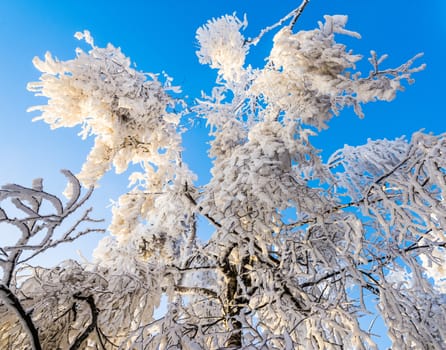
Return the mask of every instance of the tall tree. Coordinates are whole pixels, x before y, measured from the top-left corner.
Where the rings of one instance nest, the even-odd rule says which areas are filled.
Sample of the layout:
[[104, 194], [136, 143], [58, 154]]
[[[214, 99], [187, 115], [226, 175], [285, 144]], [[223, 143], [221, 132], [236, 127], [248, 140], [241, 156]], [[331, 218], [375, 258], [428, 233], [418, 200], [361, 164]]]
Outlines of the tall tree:
[[[79, 206], [80, 186], [69, 172], [68, 204], [44, 192], [39, 183], [31, 189], [9, 185], [0, 192], [0, 201], [9, 197], [26, 216], [19, 219], [7, 214], [7, 209], [0, 209], [0, 221], [18, 226], [23, 234], [15, 245], [0, 249], [3, 278], [0, 291], [0, 343], [3, 348], [96, 349], [377, 349], [372, 331], [361, 323], [362, 316], [376, 313], [370, 300], [374, 300], [395, 349], [445, 349], [446, 341], [445, 229], [446, 225], [446, 137], [415, 133], [411, 139], [377, 140], [358, 147], [345, 146], [324, 162], [311, 141], [333, 116], [350, 106], [362, 118], [362, 104], [379, 100], [391, 101], [423, 66], [413, 66], [419, 54], [397, 68], [381, 68], [386, 57], [371, 53], [371, 72], [364, 77], [354, 66], [362, 59], [335, 40], [344, 35], [360, 38], [359, 34], [346, 29], [347, 16], [326, 16], [315, 30], [297, 30], [298, 20], [309, 1], [303, 0], [300, 6], [252, 39], [242, 36], [248, 22], [230, 14], [210, 21], [197, 30], [199, 61], [217, 70], [216, 86], [192, 105], [183, 100], [169, 76], [137, 72], [118, 47], [97, 47], [88, 31], [75, 34], [92, 47], [88, 52], [77, 49], [75, 59], [61, 62], [48, 53], [43, 60], [36, 58], [33, 63], [42, 73], [40, 81], [29, 84], [29, 89], [48, 98], [48, 104], [32, 108], [41, 112], [39, 118], [54, 128], [82, 125], [82, 137], [95, 137], [94, 145], [77, 179], [85, 186], [95, 186], [103, 174], [114, 167], [117, 173], [123, 172], [133, 163], [140, 167], [130, 175], [131, 189], [114, 205], [110, 235], [99, 243], [93, 263], [66, 261], [51, 269], [23, 266], [27, 259], [15, 258], [27, 249], [32, 256], [52, 245], [77, 237], [65, 234], [58, 242], [51, 239], [52, 227]], [[204, 118], [209, 126], [212, 179], [204, 186], [195, 186], [195, 176], [182, 159], [182, 132], [185, 118]], [[246, 62], [247, 55], [269, 31], [275, 31], [271, 49], [263, 68], [254, 68]], [[50, 237], [37, 246], [28, 242], [39, 221]], [[201, 216], [216, 228], [209, 237], [199, 239], [197, 223]], [[39, 215], [38, 207], [43, 199], [51, 201], [58, 214]], [[78, 223], [91, 220], [87, 214]]]

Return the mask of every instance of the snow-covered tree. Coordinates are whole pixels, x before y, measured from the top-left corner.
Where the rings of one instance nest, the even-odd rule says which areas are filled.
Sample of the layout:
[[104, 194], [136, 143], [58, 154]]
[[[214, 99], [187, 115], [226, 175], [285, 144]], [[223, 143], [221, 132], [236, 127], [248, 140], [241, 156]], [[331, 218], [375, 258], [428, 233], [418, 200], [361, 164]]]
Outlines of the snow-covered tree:
[[[365, 76], [355, 68], [362, 58], [337, 41], [347, 35], [358, 39], [361, 35], [346, 28], [346, 15], [325, 16], [315, 30], [298, 30], [298, 21], [309, 0], [304, 0], [299, 7], [252, 39], [242, 35], [248, 21], [231, 14], [210, 20], [197, 30], [198, 60], [218, 71], [214, 89], [192, 103], [181, 98], [180, 91], [166, 74], [143, 73], [134, 69], [129, 59], [115, 46], [97, 47], [88, 31], [74, 35], [91, 46], [88, 53], [78, 48], [74, 59], [61, 62], [48, 53], [43, 60], [36, 58], [34, 64], [42, 73], [40, 80], [29, 85], [30, 90], [49, 99], [47, 104], [33, 108], [51, 128], [81, 126], [81, 137], [94, 137], [94, 145], [77, 178], [87, 187], [96, 185], [103, 174], [113, 168], [120, 174], [131, 165], [130, 190], [115, 203], [108, 236], [99, 242], [93, 262], [65, 261], [52, 269], [24, 265], [36, 253], [86, 232], [76, 230], [79, 223], [91, 220], [87, 213], [59, 241], [52, 238], [53, 228], [83, 203], [76, 178], [68, 173], [67, 204], [44, 192], [39, 181], [30, 190], [16, 185], [2, 188], [0, 200], [10, 199], [26, 216], [16, 218], [0, 208], [0, 221], [14, 225], [22, 232], [15, 245], [1, 248], [0, 339], [1, 348], [66, 349], [377, 349], [372, 328], [361, 322], [363, 316], [378, 313], [387, 326], [394, 349], [446, 349], [446, 200], [446, 135], [414, 134], [411, 139], [377, 140], [358, 147], [345, 146], [324, 162], [311, 139], [347, 106], [362, 118], [362, 104], [375, 101], [391, 101], [423, 66], [413, 66], [419, 54], [397, 68], [382, 68], [385, 57], [371, 51], [371, 71]], [[182, 158], [182, 134], [189, 118], [206, 120], [211, 138], [209, 156], [213, 160], [212, 179], [205, 186], [196, 186], [196, 178]], [[247, 61], [247, 55], [268, 32], [275, 32], [265, 67], [253, 68]], [[199, 238], [198, 223], [203, 218], [216, 229], [206, 238]], [[50, 201], [57, 214], [39, 214], [41, 201]], [[48, 232], [40, 244], [29, 243], [37, 229]]]

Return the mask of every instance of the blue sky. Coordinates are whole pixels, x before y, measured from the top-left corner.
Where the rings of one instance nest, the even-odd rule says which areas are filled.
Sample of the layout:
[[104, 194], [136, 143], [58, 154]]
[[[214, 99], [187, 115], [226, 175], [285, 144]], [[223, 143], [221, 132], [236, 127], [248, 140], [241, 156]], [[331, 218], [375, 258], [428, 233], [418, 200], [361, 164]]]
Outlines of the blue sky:
[[[13, 182], [29, 185], [34, 177], [44, 177], [50, 191], [63, 191], [64, 180], [57, 170], [64, 168], [78, 172], [91, 144], [91, 140], [83, 143], [76, 135], [78, 130], [62, 129], [51, 131], [43, 122], [31, 123], [32, 114], [26, 112], [27, 107], [44, 102], [26, 90], [26, 84], [39, 76], [31, 61], [35, 55], [42, 57], [47, 49], [62, 60], [72, 58], [79, 43], [72, 35], [77, 31], [89, 29], [98, 45], [105, 45], [110, 42], [119, 47], [135, 62], [140, 70], [157, 73], [165, 70], [191, 99], [198, 96], [201, 90], [210, 91], [216, 72], [199, 64], [195, 54], [196, 49], [195, 30], [209, 19], [236, 11], [241, 16], [247, 12], [249, 24], [245, 36], [254, 36], [264, 27], [273, 23], [298, 5], [300, 1], [233, 0], [199, 1], [116, 1], [99, 1], [5, 0], [0, 2], [0, 36], [2, 40], [2, 53], [0, 57], [0, 114], [1, 122], [0, 157], [2, 161], [0, 183]], [[388, 66], [396, 66], [421, 51], [426, 55], [419, 61], [427, 63], [427, 69], [416, 75], [416, 83], [391, 103], [374, 103], [365, 107], [366, 118], [362, 121], [348, 111], [333, 119], [328, 130], [322, 132], [314, 141], [326, 157], [345, 144], [356, 145], [364, 143], [370, 138], [394, 138], [400, 135], [409, 135], [422, 128], [437, 133], [446, 131], [444, 112], [444, 83], [446, 76], [443, 64], [446, 51], [446, 1], [432, 0], [422, 5], [420, 1], [396, 0], [312, 0], [300, 20], [298, 28], [313, 29], [325, 14], [349, 14], [349, 28], [362, 34], [362, 40], [347, 38], [340, 39], [357, 53], [368, 54], [370, 49], [389, 54]], [[185, 135], [186, 158], [201, 178], [202, 184], [208, 177], [209, 161], [206, 156], [206, 141], [204, 123], [199, 123], [195, 130]], [[108, 216], [109, 199], [114, 198], [126, 190], [127, 178], [108, 175], [102, 181], [93, 201], [98, 216]], [[254, 65], [261, 65], [270, 47], [271, 36], [265, 36], [264, 42], [252, 50], [249, 57]], [[79, 241], [78, 245], [88, 257], [97, 242], [97, 236]], [[77, 256], [72, 248], [61, 253], [54, 251], [48, 261], [55, 262], [64, 257]]]
[[[1, 122], [0, 153], [1, 164], [0, 183], [14, 182], [27, 185], [36, 177], [44, 177], [50, 191], [61, 192], [64, 187], [64, 178], [57, 172], [64, 167], [78, 173], [91, 145], [91, 140], [83, 143], [76, 135], [79, 130], [61, 129], [52, 132], [43, 122], [31, 123], [32, 114], [26, 113], [26, 108], [43, 102], [26, 91], [26, 84], [39, 78], [31, 62], [35, 55], [42, 57], [47, 49], [62, 60], [72, 58], [79, 43], [72, 35], [77, 31], [90, 30], [97, 44], [103, 46], [110, 42], [119, 47], [135, 62], [140, 70], [157, 73], [165, 70], [191, 99], [199, 96], [201, 90], [209, 91], [215, 78], [215, 71], [199, 64], [195, 54], [196, 49], [195, 30], [209, 19], [236, 11], [241, 16], [247, 12], [249, 24], [245, 36], [254, 36], [264, 27], [275, 22], [299, 4], [300, 0], [274, 0], [155, 1], [77, 0], [1, 0], [0, 5], [0, 35], [2, 43], [2, 52], [0, 56], [0, 118]], [[365, 107], [366, 119], [360, 120], [349, 110], [331, 121], [329, 129], [321, 133], [314, 141], [326, 157], [345, 144], [356, 145], [365, 143], [368, 138], [391, 138], [412, 133], [423, 128], [430, 132], [439, 133], [446, 131], [445, 105], [446, 5], [446, 0], [432, 0], [424, 2], [412, 0], [312, 0], [299, 21], [298, 28], [313, 29], [325, 14], [349, 14], [349, 29], [362, 33], [362, 40], [347, 38], [340, 39], [356, 52], [367, 56], [371, 49], [391, 55], [386, 63], [391, 67], [399, 65], [420, 51], [426, 55], [419, 61], [427, 63], [427, 69], [415, 76], [416, 83], [398, 96], [393, 103], [374, 103]], [[209, 162], [206, 156], [206, 137], [203, 123], [199, 123], [195, 130], [185, 135], [185, 157], [204, 182], [208, 177]], [[126, 190], [127, 178], [107, 175], [103, 180], [92, 201], [99, 217], [109, 217], [107, 206], [111, 198], [115, 199]], [[52, 250], [45, 261], [48, 265], [70, 257], [76, 257], [75, 249], [81, 249], [88, 257], [96, 244], [98, 236], [79, 240], [76, 245], [57, 250]], [[261, 65], [270, 47], [271, 36], [265, 36], [264, 42], [252, 50], [249, 57], [254, 65]]]

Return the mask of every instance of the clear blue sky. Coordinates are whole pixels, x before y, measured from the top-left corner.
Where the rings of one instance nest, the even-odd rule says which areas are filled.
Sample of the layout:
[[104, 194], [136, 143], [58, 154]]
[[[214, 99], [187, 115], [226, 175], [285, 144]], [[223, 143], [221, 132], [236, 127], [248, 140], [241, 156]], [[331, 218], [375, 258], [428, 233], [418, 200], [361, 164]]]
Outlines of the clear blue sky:
[[[27, 107], [43, 102], [26, 91], [26, 83], [38, 79], [38, 72], [30, 62], [35, 55], [42, 57], [47, 49], [62, 60], [72, 58], [78, 42], [72, 35], [77, 31], [90, 30], [97, 44], [103, 46], [109, 42], [121, 47], [124, 53], [137, 63], [139, 69], [148, 72], [166, 71], [190, 98], [198, 97], [201, 90], [210, 91], [216, 72], [199, 64], [195, 54], [196, 49], [195, 30], [209, 19], [236, 11], [241, 16], [247, 12], [249, 25], [245, 35], [254, 37], [262, 28], [275, 22], [299, 4], [301, 0], [202, 0], [198, 1], [102, 0], [1, 0], [0, 5], [0, 35], [2, 47], [0, 58], [0, 117], [1, 121], [0, 154], [1, 164], [0, 183], [13, 182], [29, 185], [34, 177], [44, 177], [50, 191], [61, 192], [64, 187], [64, 179], [57, 171], [63, 167], [78, 172], [91, 144], [83, 142], [76, 136], [77, 130], [50, 130], [43, 122], [31, 123], [32, 114], [26, 113]], [[421, 51], [426, 55], [419, 61], [427, 63], [427, 69], [415, 76], [417, 82], [398, 97], [393, 103], [375, 103], [365, 107], [366, 119], [360, 120], [349, 110], [332, 121], [328, 130], [323, 132], [315, 141], [325, 157], [345, 144], [356, 145], [365, 143], [368, 138], [394, 138], [401, 135], [409, 135], [422, 128], [437, 133], [446, 131], [445, 110], [446, 0], [438, 0], [312, 0], [299, 21], [299, 28], [310, 29], [315, 27], [324, 14], [349, 14], [349, 28], [362, 34], [362, 40], [347, 38], [342, 40], [357, 53], [368, 55], [370, 49], [389, 54], [388, 66], [396, 66]], [[194, 170], [198, 172], [204, 182], [207, 178], [209, 163], [206, 157], [206, 141], [203, 124], [199, 124], [197, 130], [186, 135], [186, 156]], [[107, 203], [126, 190], [126, 178], [108, 175], [104, 179], [93, 200], [98, 216], [108, 217]], [[253, 65], [260, 65], [269, 48], [271, 36], [266, 36], [264, 42], [251, 52]], [[73, 248], [50, 251], [49, 263], [76, 256]], [[89, 239], [82, 239], [76, 246], [89, 256], [97, 241], [96, 236]]]

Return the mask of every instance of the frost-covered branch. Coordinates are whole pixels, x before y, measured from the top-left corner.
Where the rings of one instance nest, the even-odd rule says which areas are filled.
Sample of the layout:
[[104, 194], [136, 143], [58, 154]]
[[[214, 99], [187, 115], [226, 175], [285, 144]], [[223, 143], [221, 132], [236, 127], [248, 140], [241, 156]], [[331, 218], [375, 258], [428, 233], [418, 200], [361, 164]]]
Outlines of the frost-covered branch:
[[310, 0], [303, 0], [300, 6], [294, 11], [294, 15], [292, 20], [289, 25], [291, 29], [295, 29], [294, 28], [299, 18], [303, 12], [306, 6], [309, 4]]
[[213, 291], [209, 289], [200, 287], [193, 287], [176, 285], [175, 287], [175, 291], [179, 292], [179, 293], [188, 295], [191, 294], [197, 294], [195, 293], [202, 294], [208, 296], [212, 298], [217, 298], [217, 294]]
[[292, 19], [289, 25], [290, 28], [293, 29], [304, 10], [307, 5], [309, 4], [310, 0], [303, 0], [300, 6], [292, 11], [287, 15], [282, 18], [276, 23], [265, 28], [261, 30], [257, 37], [246, 39], [246, 43], [257, 45], [265, 34], [276, 28], [283, 26], [285, 22], [292, 18]]
[[[13, 273], [19, 265], [46, 251], [63, 243], [71, 242], [85, 234], [97, 232], [102, 232], [106, 230], [99, 228], [78, 229], [80, 225], [88, 223], [97, 223], [101, 221], [90, 218], [91, 207], [64, 232], [58, 235], [58, 231], [63, 231], [62, 224], [65, 220], [82, 206], [90, 197], [92, 193], [92, 188], [82, 197], [78, 180], [68, 171], [62, 171], [69, 181], [68, 185], [72, 192], [67, 203], [64, 206], [59, 198], [44, 191], [41, 179], [35, 180], [32, 188], [15, 185], [5, 185], [0, 190], [0, 205], [5, 206], [9, 203], [14, 205], [19, 212], [15, 216], [9, 215], [7, 207], [3, 207], [1, 212], [0, 223], [4, 223], [13, 227], [13, 234], [18, 234], [15, 244], [2, 247], [2, 251], [5, 256], [0, 266], [3, 271], [3, 282], [9, 287]], [[47, 203], [55, 212], [50, 214], [46, 213], [51, 209], [45, 208]]]
[[42, 349], [39, 338], [38, 331], [35, 326], [32, 320], [30, 313], [25, 310], [21, 302], [16, 296], [7, 286], [0, 282], [0, 303], [6, 305], [7, 308], [17, 315], [19, 319], [20, 323], [24, 329], [24, 332], [28, 335], [28, 339], [30, 343], [33, 350], [38, 350]]
[[[57, 196], [48, 193], [43, 190], [43, 181], [39, 179], [35, 180], [30, 188], [12, 184], [2, 186], [0, 190], [0, 223], [6, 224], [3, 228], [2, 234], [11, 237], [17, 237], [14, 245], [8, 245], [1, 248], [3, 257], [0, 262], [2, 280], [0, 284], [0, 314], [4, 321], [0, 322], [0, 328], [7, 329], [13, 325], [15, 321], [10, 321], [10, 313], [15, 314], [23, 328], [24, 333], [28, 335], [28, 340], [22, 339], [21, 341], [30, 343], [33, 349], [42, 349], [42, 344], [39, 332], [35, 322], [34, 305], [27, 309], [28, 296], [23, 299], [23, 293], [25, 289], [19, 280], [22, 276], [20, 271], [24, 263], [52, 248], [64, 243], [71, 242], [87, 233], [104, 232], [104, 229], [91, 227], [84, 229], [80, 229], [81, 225], [98, 223], [102, 221], [90, 218], [91, 209], [87, 209], [73, 224], [64, 231], [63, 223], [81, 208], [90, 197], [92, 193], [92, 188], [82, 197], [79, 181], [67, 170], [62, 172], [67, 178], [71, 193], [65, 205]], [[8, 225], [13, 229], [7, 230]], [[6, 310], [1, 308], [6, 306]]]
[[92, 332], [97, 329], [97, 324], [99, 311], [96, 306], [93, 296], [89, 295], [90, 296], [83, 296], [79, 293], [73, 294], [73, 298], [77, 300], [84, 301], [88, 304], [91, 312], [91, 322], [86, 328], [83, 333], [78, 336], [73, 343], [70, 348], [70, 350], [74, 350], [79, 349]]

